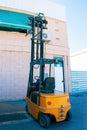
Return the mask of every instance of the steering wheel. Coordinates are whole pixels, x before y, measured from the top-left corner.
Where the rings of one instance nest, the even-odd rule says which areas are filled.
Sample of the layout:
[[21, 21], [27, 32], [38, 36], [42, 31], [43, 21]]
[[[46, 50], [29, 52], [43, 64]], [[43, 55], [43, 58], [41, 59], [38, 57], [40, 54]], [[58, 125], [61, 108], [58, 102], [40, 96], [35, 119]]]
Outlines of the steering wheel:
[[37, 80], [41, 77], [38, 76], [34, 76], [34, 79]]

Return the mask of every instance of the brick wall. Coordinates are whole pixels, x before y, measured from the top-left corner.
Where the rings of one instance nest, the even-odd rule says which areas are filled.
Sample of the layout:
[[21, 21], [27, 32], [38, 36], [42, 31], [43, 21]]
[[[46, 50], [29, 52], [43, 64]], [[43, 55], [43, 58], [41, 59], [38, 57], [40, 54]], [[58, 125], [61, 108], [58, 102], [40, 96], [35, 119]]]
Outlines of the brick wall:
[[26, 94], [28, 80], [29, 68], [29, 60], [30, 56], [29, 49], [29, 36], [27, 37], [24, 36], [26, 35], [19, 33], [5, 32], [1, 31], [0, 34], [0, 100], [17, 99], [21, 99], [25, 98]]

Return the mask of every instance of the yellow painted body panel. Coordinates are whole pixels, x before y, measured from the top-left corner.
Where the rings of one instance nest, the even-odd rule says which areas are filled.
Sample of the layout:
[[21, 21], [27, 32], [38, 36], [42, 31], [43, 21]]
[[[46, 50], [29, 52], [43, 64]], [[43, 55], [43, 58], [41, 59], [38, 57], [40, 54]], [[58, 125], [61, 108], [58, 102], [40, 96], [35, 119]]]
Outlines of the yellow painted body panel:
[[[31, 101], [32, 100], [27, 97], [26, 99], [28, 106], [28, 110], [31, 115], [36, 119], [38, 120], [38, 117], [40, 113], [49, 114], [55, 117], [55, 118], [57, 122], [65, 120], [67, 112], [71, 109], [71, 107], [68, 94], [59, 94], [61, 93], [55, 94], [57, 93], [51, 94], [47, 94], [41, 93], [40, 96], [40, 106], [39, 106], [35, 103]], [[38, 98], [37, 99], [38, 101]]]

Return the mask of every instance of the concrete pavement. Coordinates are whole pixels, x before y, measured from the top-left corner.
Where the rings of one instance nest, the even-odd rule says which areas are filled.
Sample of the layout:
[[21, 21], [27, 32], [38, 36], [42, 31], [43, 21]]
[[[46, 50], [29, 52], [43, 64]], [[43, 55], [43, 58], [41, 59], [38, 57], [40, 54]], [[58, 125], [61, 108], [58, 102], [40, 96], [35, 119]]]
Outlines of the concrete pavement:
[[[58, 123], [53, 122], [50, 128], [47, 129], [50, 130], [55, 130], [53, 129], [58, 130], [87, 130], [87, 122], [86, 124], [87, 120], [87, 93], [81, 93], [77, 94], [71, 95], [72, 113], [72, 120], [68, 122], [69, 121], [66, 121]], [[40, 127], [37, 121], [32, 118], [32, 117], [28, 115], [27, 118], [28, 119], [18, 120], [8, 122], [0, 123], [0, 130], [30, 130], [28, 129], [32, 130], [36, 129], [38, 130], [42, 130], [44, 129]], [[20, 104], [20, 102], [15, 105], [18, 105], [24, 107], [26, 106], [21, 104], [23, 103], [21, 102]]]

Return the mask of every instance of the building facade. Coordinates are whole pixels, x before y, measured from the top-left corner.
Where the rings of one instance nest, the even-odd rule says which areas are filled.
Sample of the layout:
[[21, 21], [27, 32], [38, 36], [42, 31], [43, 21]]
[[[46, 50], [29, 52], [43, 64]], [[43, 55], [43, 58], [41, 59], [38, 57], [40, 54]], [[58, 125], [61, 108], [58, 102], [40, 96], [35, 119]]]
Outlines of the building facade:
[[72, 87], [73, 93], [83, 92], [87, 91], [87, 60], [86, 62], [87, 54], [87, 49], [83, 49], [85, 50], [82, 50], [78, 52], [72, 54], [71, 57], [71, 63], [72, 77]]
[[29, 73], [30, 53], [31, 55], [30, 48], [31, 45], [30, 42], [31, 35], [26, 35], [26, 34], [29, 29], [29, 24], [28, 26], [29, 21], [28, 16], [32, 16], [37, 14], [40, 12], [44, 13], [45, 16], [48, 21], [48, 26], [47, 24], [48, 29], [46, 32], [49, 38], [48, 39], [45, 45], [45, 57], [49, 58], [58, 57], [62, 57], [64, 60], [64, 68], [65, 88], [66, 92], [71, 92], [71, 85], [70, 64], [70, 59], [68, 42], [67, 35], [67, 30], [65, 8], [62, 6], [46, 0], [42, 0], [34, 1], [29, 2], [29, 0], [25, 1], [26, 0], [0, 0], [0, 17], [1, 15], [0, 24], [0, 78], [0, 100], [4, 100], [21, 99], [25, 98], [26, 95], [28, 82]]

